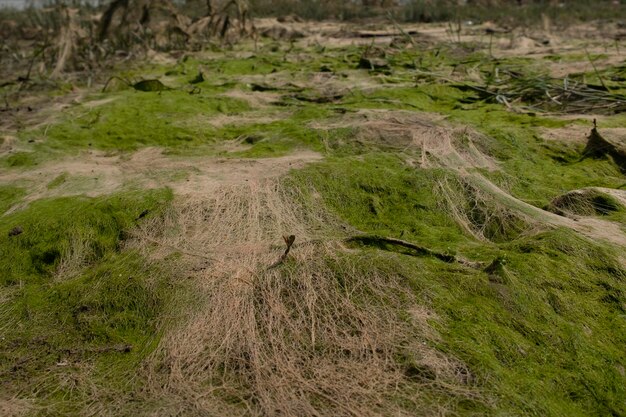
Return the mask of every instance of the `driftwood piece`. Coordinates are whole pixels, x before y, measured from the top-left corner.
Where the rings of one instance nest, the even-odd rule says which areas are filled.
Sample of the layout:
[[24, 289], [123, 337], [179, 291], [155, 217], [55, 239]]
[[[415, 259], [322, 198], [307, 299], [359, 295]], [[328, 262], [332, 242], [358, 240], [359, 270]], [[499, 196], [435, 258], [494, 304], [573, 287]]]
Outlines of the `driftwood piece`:
[[100, 20], [98, 31], [98, 38], [100, 42], [104, 41], [108, 34], [112, 19], [115, 13], [118, 9], [122, 8], [126, 9], [128, 6], [128, 0], [115, 0], [110, 4], [104, 12]]
[[432, 257], [447, 263], [457, 263], [474, 268], [481, 268], [483, 263], [470, 261], [463, 258], [448, 254], [437, 252], [425, 247], [414, 244], [414, 243], [399, 239], [374, 235], [361, 235], [351, 237], [345, 240], [346, 243], [354, 243], [366, 246], [370, 246], [388, 250], [388, 246], [392, 246], [408, 249], [405, 253], [412, 256], [425, 257]]

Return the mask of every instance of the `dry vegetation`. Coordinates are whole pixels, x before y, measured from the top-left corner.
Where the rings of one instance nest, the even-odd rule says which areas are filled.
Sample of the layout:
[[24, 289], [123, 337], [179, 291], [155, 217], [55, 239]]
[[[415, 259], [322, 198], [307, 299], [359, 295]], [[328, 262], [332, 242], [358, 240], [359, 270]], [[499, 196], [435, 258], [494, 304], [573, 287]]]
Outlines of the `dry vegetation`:
[[[342, 223], [306, 203], [297, 185], [270, 180], [259, 183], [218, 189], [207, 199], [193, 199], [176, 204], [163, 220], [146, 223], [136, 233], [134, 244], [143, 249], [159, 248], [146, 253], [158, 260], [164, 259], [171, 250], [190, 255], [176, 262], [193, 281], [194, 300], [148, 360], [143, 371], [150, 382], [144, 395], [163, 399], [162, 414], [275, 415], [403, 415], [425, 406], [430, 399], [419, 394], [422, 390], [447, 397], [475, 398], [479, 395], [471, 385], [471, 374], [462, 363], [438, 352], [427, 344], [438, 337], [428, 324], [434, 313], [413, 306], [414, 296], [401, 277], [384, 270], [356, 253], [346, 257], [337, 232]], [[270, 249], [276, 237], [292, 232], [297, 237], [292, 257], [284, 266], [271, 268], [278, 251]], [[433, 372], [432, 381], [426, 384], [420, 381], [419, 372]], [[415, 317], [401, 317], [404, 309], [414, 312]]]

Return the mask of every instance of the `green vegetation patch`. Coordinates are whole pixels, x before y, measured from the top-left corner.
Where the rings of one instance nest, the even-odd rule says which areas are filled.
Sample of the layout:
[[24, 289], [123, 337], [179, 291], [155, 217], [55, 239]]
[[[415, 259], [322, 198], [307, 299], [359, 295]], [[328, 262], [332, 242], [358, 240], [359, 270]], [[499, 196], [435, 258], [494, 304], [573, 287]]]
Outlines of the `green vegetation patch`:
[[26, 195], [26, 190], [22, 188], [11, 186], [4, 185], [0, 187], [0, 214], [5, 213], [9, 208], [15, 204], [20, 201], [23, 196]]
[[[117, 252], [125, 229], [131, 227], [137, 218], [144, 210], [153, 211], [158, 209], [163, 202], [171, 198], [169, 191], [120, 194], [103, 198], [70, 197], [33, 202], [27, 209], [5, 216], [0, 227], [0, 263], [4, 272], [0, 280], [0, 285], [14, 285], [22, 283], [43, 283], [50, 279], [61, 263], [69, 258], [82, 257], [80, 263], [91, 264], [111, 253]], [[13, 231], [17, 229], [22, 231], [18, 234]]]
[[482, 388], [489, 411], [480, 411], [489, 415], [530, 415], [557, 416], [620, 415], [625, 413], [626, 378], [622, 370], [626, 365], [623, 347], [626, 340], [626, 271], [617, 260], [617, 251], [589, 241], [568, 230], [559, 229], [528, 236], [522, 235], [512, 241], [497, 244], [476, 242], [467, 237], [448, 214], [439, 207], [432, 183], [446, 173], [436, 170], [421, 170], [408, 167], [392, 155], [372, 154], [356, 158], [333, 159], [293, 174], [298, 180], [311, 185], [319, 192], [330, 209], [351, 225], [362, 232], [398, 238], [448, 253], [459, 252], [474, 261], [482, 261], [485, 266], [479, 269], [448, 263], [433, 257], [422, 257], [376, 245], [363, 246], [361, 250], [382, 262], [393, 264], [392, 269], [411, 283], [421, 304], [431, 306], [442, 318], [442, 322], [433, 324], [444, 336], [437, 348], [468, 363], [472, 379]]
[[[183, 91], [173, 90], [160, 93], [127, 91], [106, 95], [102, 98], [113, 97], [113, 101], [86, 111], [83, 106], [69, 110], [65, 120], [48, 128], [45, 132], [46, 139], [39, 147], [58, 152], [88, 148], [130, 151], [146, 146], [161, 146], [175, 148], [197, 147], [211, 142], [212, 138], [199, 126], [188, 126], [181, 122], [199, 115], [239, 114], [250, 109], [246, 102], [232, 98], [201, 94], [192, 95]], [[39, 131], [24, 132], [24, 139], [35, 138], [45, 133]], [[17, 165], [15, 161], [7, 163]]]
[[228, 153], [229, 156], [250, 158], [282, 156], [295, 149], [306, 148], [318, 151], [323, 151], [322, 137], [319, 131], [308, 125], [312, 122], [327, 118], [333, 113], [329, 110], [311, 105], [306, 105], [294, 111], [289, 118], [261, 124], [257, 123], [245, 125], [232, 124], [215, 130], [214, 137], [219, 140], [228, 141], [236, 140], [249, 148], [244, 150]]
[[571, 190], [586, 187], [597, 187], [618, 188], [624, 184], [624, 178], [619, 166], [610, 158], [584, 158], [584, 145], [576, 141], [571, 143], [546, 140], [542, 137], [541, 128], [558, 128], [566, 126], [571, 122], [529, 114], [517, 114], [493, 105], [484, 105], [465, 109], [451, 110], [451, 121], [470, 126], [485, 134], [477, 144], [483, 152], [497, 159], [500, 170], [482, 173], [514, 196], [538, 207], [544, 207], [555, 197]]
[[0, 287], [2, 328], [0, 342], [0, 377], [4, 391], [41, 400], [56, 413], [71, 414], [77, 412], [96, 386], [105, 390], [130, 380], [132, 371], [158, 338], [157, 325], [169, 295], [164, 285], [166, 274], [134, 252], [120, 249], [126, 232], [143, 216], [157, 214], [172, 197], [167, 189], [141, 193], [127, 193], [92, 199], [76, 197], [37, 201], [24, 210], [4, 217], [0, 230], [0, 267], [3, 272]]
[[[158, 322], [169, 296], [164, 287], [163, 271], [148, 265], [135, 253], [108, 255], [93, 266], [83, 270], [71, 280], [42, 283], [27, 283], [10, 289], [2, 288], [4, 303], [0, 316], [8, 326], [2, 332], [0, 343], [0, 373], [3, 392], [29, 398], [61, 415], [76, 414], [89, 401], [94, 388], [107, 397], [119, 386], [128, 387], [139, 362], [153, 347], [158, 338]], [[115, 395], [126, 394], [123, 390]]]
[[[20, 152], [1, 158], [3, 167], [29, 168], [50, 155], [92, 148], [110, 151], [130, 151], [154, 145], [179, 154], [213, 153], [218, 140], [244, 145], [224, 154], [237, 157], [273, 157], [304, 147], [326, 153], [327, 160], [290, 174], [295, 186], [311, 192], [304, 204], [321, 204], [347, 225], [336, 233], [350, 248], [350, 254], [338, 253], [324, 268], [337, 269], [331, 278], [344, 287], [350, 271], [362, 280], [373, 270], [410, 288], [411, 298], [379, 298], [377, 307], [397, 309], [399, 323], [412, 305], [427, 306], [441, 319], [432, 321], [442, 338], [429, 341], [439, 351], [464, 364], [462, 379], [480, 390], [476, 397], [454, 399], [458, 414], [555, 416], [626, 415], [626, 272], [617, 251], [564, 229], [535, 229], [508, 212], [496, 213], [498, 200], [479, 199], [480, 190], [462, 179], [479, 173], [515, 197], [542, 208], [555, 198], [585, 187], [623, 187], [624, 175], [611, 157], [583, 158], [583, 144], [546, 141], [541, 136], [542, 129], [567, 127], [571, 122], [543, 115], [516, 113], [495, 98], [482, 97], [472, 85], [437, 78], [437, 72], [453, 78], [475, 71], [480, 81], [492, 86], [505, 71], [532, 64], [527, 58], [491, 59], [471, 45], [444, 46], [422, 51], [395, 50], [385, 55], [364, 47], [293, 49], [298, 46], [270, 42], [256, 54], [183, 59], [175, 66], [151, 68], [171, 78], [162, 84], [176, 86], [171, 90], [144, 93], [126, 88], [92, 97], [112, 101], [69, 108], [58, 123], [20, 133], [22, 141], [35, 140], [32, 153]], [[118, 194], [99, 198], [74, 197], [34, 201], [27, 209], [4, 216], [0, 229], [0, 318], [3, 322], [0, 349], [0, 388], [10, 393], [39, 398], [55, 414], [78, 414], [89, 401], [91, 381], [109, 397], [127, 392], [138, 363], [158, 341], [158, 323], [173, 292], [166, 271], [146, 262], [138, 253], [122, 250], [126, 232], [145, 216], [157, 215], [172, 197], [167, 190]], [[358, 126], [323, 130], [312, 127], [361, 108], [433, 112], [445, 115], [450, 125], [471, 127], [473, 145], [493, 162], [494, 169], [418, 168], [419, 146], [396, 147], [357, 138]], [[234, 88], [252, 92], [271, 91], [280, 97], [267, 113], [280, 109], [284, 119], [209, 127], [203, 118], [218, 115], [238, 115], [254, 110], [246, 101], [218, 95]], [[332, 72], [336, 79], [367, 80], [372, 88], [326, 90], [296, 84], [318, 71]], [[592, 195], [581, 213], [624, 223], [624, 211], [611, 197]], [[406, 362], [406, 376], [438, 389], [432, 370], [414, 366], [410, 352], [396, 359]], [[5, 212], [23, 197], [25, 190], [7, 185], [0, 190], [0, 211]], [[62, 188], [80, 180], [66, 173], [46, 180], [48, 189]], [[355, 69], [367, 51], [384, 63], [384, 69]], [[483, 229], [483, 236], [470, 233], [459, 221], [459, 211]], [[446, 181], [459, 186], [456, 201], [441, 194]], [[624, 115], [603, 119], [603, 127], [623, 125]], [[622, 67], [600, 73], [619, 84]], [[428, 392], [438, 406], [448, 399], [442, 392]], [[186, 178], [187, 170], [167, 172], [169, 180]], [[580, 210], [581, 201], [565, 201], [565, 208]], [[299, 267], [293, 258], [287, 258], [282, 269]], [[525, 83], [535, 73], [528, 71], [517, 85]], [[368, 293], [354, 301], [367, 306]], [[192, 82], [197, 90], [181, 88]]]
[[327, 205], [359, 230], [378, 235], [406, 239], [444, 250], [470, 243], [458, 225], [447, 215], [435, 193], [435, 183], [447, 175], [444, 170], [417, 170], [407, 165], [395, 155], [371, 153], [356, 157], [349, 157], [338, 159], [330, 159], [326, 162], [317, 164], [293, 174], [299, 181], [311, 185], [322, 194]]
[[34, 153], [30, 152], [18, 152], [5, 157], [0, 159], [0, 164], [4, 165], [5, 167], [14, 168], [24, 167], [25, 168], [31, 167], [36, 165], [38, 161], [37, 157]]
[[49, 189], [53, 189], [58, 187], [66, 182], [68, 178], [68, 173], [64, 172], [56, 177], [45, 186]]

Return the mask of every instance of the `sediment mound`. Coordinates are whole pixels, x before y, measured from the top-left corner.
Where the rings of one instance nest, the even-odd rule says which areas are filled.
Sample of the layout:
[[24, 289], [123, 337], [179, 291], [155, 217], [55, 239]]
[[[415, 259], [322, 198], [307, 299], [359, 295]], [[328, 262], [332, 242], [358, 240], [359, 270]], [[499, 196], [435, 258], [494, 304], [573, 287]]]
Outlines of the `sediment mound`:
[[612, 134], [609, 130], [600, 134], [599, 130], [594, 126], [589, 135], [587, 144], [583, 152], [584, 157], [599, 157], [610, 156], [620, 168], [622, 172], [626, 172], [626, 138]]
[[[583, 216], [606, 215], [619, 210], [624, 207], [623, 203], [607, 192], [602, 192], [606, 189], [590, 188], [570, 191], [553, 199], [548, 206], [547, 210], [560, 215], [567, 216]], [[615, 192], [620, 192], [620, 190], [611, 190]]]

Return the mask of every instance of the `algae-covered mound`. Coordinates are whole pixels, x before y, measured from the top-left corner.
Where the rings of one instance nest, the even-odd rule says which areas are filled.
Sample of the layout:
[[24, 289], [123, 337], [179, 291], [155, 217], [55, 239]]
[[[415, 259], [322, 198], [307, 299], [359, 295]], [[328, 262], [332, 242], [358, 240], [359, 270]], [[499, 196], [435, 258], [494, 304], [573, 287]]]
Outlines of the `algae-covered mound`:
[[553, 199], [548, 206], [548, 210], [561, 215], [576, 215], [581, 216], [608, 215], [624, 208], [623, 202], [597, 188], [587, 188], [589, 189], [574, 190], [559, 196]]
[[583, 153], [585, 156], [596, 157], [610, 156], [620, 168], [623, 172], [626, 172], [626, 137], [617, 136], [608, 132], [601, 133], [596, 127], [594, 127], [588, 137], [588, 141]]
[[[20, 60], [33, 63], [28, 81], [21, 67], [0, 90], [0, 367], [0, 416], [273, 416], [296, 417], [461, 416], [626, 416], [626, 196], [621, 133], [625, 69], [620, 43], [606, 47], [607, 27], [584, 26], [567, 38], [556, 38], [545, 15], [542, 37], [456, 19], [454, 24], [403, 25], [393, 13], [377, 23], [309, 22], [294, 18], [281, 24], [299, 36], [274, 35], [275, 19], [255, 19], [255, 29], [241, 34], [246, 2], [204, 2], [214, 12], [178, 27], [216, 33], [185, 39], [174, 27], [151, 35], [165, 2], [151, 2], [139, 30], [116, 32], [128, 7], [146, 3], [117, 1], [107, 33], [107, 48], [82, 43], [54, 83], [44, 66], [55, 53], [42, 43], [3, 44], [0, 69], [3, 74]], [[82, 55], [110, 56], [113, 63], [70, 74]], [[172, 51], [152, 36], [171, 33]], [[584, 137], [598, 119], [585, 150]], [[310, 9], [330, 2], [308, 2]]]

